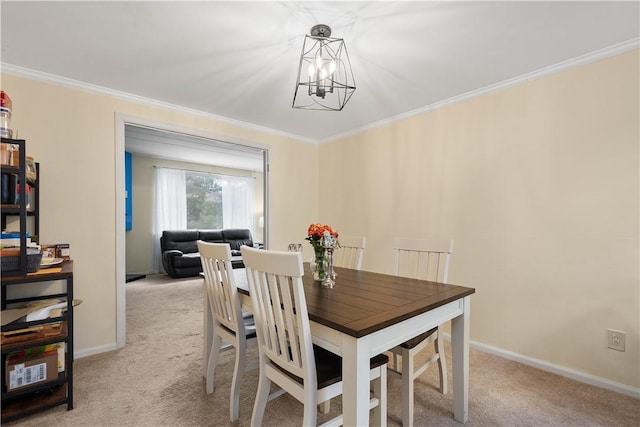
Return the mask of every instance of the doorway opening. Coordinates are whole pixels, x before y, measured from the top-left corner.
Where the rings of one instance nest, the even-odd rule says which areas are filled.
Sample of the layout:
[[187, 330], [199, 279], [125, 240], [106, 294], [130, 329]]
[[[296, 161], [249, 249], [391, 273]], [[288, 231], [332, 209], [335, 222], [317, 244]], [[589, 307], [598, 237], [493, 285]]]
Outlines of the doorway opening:
[[[116, 193], [118, 212], [116, 218], [116, 296], [117, 348], [123, 347], [126, 341], [126, 297], [125, 286], [128, 280], [134, 274], [138, 277], [150, 272], [152, 236], [151, 217], [153, 206], [153, 179], [148, 177], [137, 182], [135, 186], [125, 189], [125, 153], [131, 153], [133, 172], [140, 174], [150, 173], [149, 167], [156, 164], [162, 167], [178, 167], [189, 170], [226, 173], [255, 177], [256, 196], [254, 200], [255, 222], [250, 228], [255, 232], [254, 241], [259, 241], [268, 247], [268, 147], [257, 143], [242, 141], [235, 141], [190, 129], [181, 128], [163, 123], [116, 114]], [[133, 200], [131, 226], [127, 220], [127, 200]]]

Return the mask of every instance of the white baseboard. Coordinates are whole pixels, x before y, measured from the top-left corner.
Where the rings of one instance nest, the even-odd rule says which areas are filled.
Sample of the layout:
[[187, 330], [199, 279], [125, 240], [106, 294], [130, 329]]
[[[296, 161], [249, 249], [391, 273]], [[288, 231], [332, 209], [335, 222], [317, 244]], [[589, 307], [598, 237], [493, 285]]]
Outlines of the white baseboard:
[[98, 354], [112, 351], [118, 348], [115, 342], [107, 345], [95, 347], [74, 352], [74, 359], [78, 359]]
[[[640, 388], [630, 386], [562, 366], [554, 364], [495, 347], [484, 344], [474, 341], [470, 341], [470, 348], [491, 354], [548, 372], [549, 372], [581, 382], [616, 392], [639, 399], [640, 399]], [[443, 333], [444, 338], [449, 341], [451, 338], [449, 333]]]

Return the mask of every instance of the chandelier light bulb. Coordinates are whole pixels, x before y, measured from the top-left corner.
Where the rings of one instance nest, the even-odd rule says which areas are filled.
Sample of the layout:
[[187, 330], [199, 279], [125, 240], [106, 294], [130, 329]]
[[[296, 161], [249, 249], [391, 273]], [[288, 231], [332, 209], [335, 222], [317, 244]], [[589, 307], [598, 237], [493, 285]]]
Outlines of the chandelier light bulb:
[[319, 48], [315, 56], [315, 61], [317, 69], [321, 69], [323, 65], [323, 61], [321, 48]]
[[330, 62], [329, 67], [329, 74], [331, 75], [335, 72], [336, 68], [336, 64], [335, 60], [332, 59]]

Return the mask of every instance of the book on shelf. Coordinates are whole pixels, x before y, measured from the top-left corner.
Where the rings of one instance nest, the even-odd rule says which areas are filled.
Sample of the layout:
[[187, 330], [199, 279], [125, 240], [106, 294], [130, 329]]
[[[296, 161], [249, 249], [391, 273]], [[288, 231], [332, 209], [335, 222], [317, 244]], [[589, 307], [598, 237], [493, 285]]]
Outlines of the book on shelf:
[[[10, 231], [10, 232], [3, 231], [0, 235], [0, 245], [3, 247], [9, 247], [13, 246], [20, 247], [20, 241], [21, 233], [17, 232]], [[26, 234], [26, 244], [29, 245], [32, 243], [29, 231]]]
[[[19, 238], [14, 238], [4, 239], [4, 238], [0, 240], [0, 244], [4, 247], [20, 247], [21, 243]], [[27, 246], [31, 245], [32, 243], [31, 238], [27, 237], [26, 242]]]

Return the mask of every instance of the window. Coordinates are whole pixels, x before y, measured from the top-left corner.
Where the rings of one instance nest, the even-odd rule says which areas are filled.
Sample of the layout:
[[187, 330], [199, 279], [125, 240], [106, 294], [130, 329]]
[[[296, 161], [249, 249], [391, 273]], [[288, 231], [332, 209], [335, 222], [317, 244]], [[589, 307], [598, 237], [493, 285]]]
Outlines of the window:
[[215, 175], [206, 173], [192, 172], [185, 172], [185, 178], [187, 205], [187, 229], [219, 229], [223, 228], [223, 208], [222, 185], [221, 180]]

